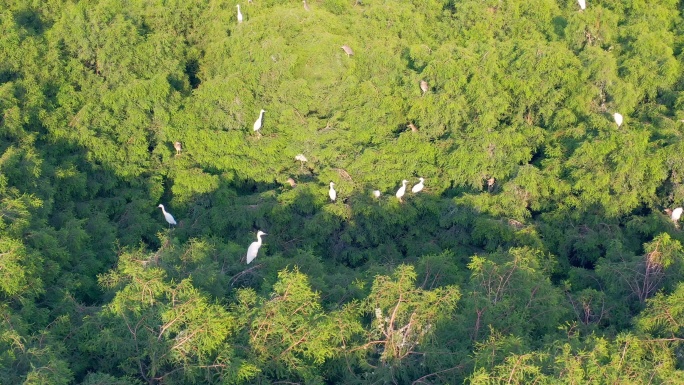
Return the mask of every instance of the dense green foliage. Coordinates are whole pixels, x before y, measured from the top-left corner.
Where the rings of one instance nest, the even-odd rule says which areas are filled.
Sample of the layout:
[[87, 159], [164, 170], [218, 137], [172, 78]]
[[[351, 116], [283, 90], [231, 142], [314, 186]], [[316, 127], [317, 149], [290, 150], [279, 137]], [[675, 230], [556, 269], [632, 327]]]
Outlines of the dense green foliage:
[[[308, 0], [308, 11], [300, 1], [256, 0], [240, 4], [245, 21], [237, 23], [235, 0], [4, 0], [0, 6], [0, 384], [217, 384], [278, 383], [601, 384], [684, 383], [684, 233], [663, 210], [684, 205], [684, 5], [674, 0], [590, 0], [582, 12], [575, 0]], [[247, 266], [243, 257], [258, 228], [268, 233], [257, 259]], [[426, 190], [397, 200], [393, 194], [405, 178], [414, 183], [425, 176]], [[169, 229], [157, 204], [164, 203], [179, 224]], [[266, 112], [260, 135], [251, 129], [262, 107]], [[337, 202], [329, 202], [328, 182], [336, 182]], [[614, 111], [626, 117], [620, 127], [612, 119]], [[351, 46], [355, 55], [347, 56], [340, 46]]]

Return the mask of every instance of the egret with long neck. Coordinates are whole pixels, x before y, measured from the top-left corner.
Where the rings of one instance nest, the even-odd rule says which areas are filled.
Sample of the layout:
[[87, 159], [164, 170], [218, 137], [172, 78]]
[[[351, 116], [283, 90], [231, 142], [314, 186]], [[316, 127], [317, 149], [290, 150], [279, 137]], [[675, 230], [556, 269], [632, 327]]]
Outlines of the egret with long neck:
[[399, 201], [403, 203], [402, 198], [405, 194], [406, 189], [408, 181], [407, 180], [403, 180], [402, 183], [402, 187], [399, 188], [395, 194]]
[[248, 264], [256, 258], [259, 250], [262, 244], [262, 241], [261, 236], [263, 235], [267, 235], [267, 234], [260, 230], [257, 233], [257, 241], [254, 242], [249, 246], [246, 257], [246, 263]]
[[158, 207], [161, 208], [162, 211], [166, 221], [167, 221], [170, 229], [171, 225], [175, 225], [177, 224], [174, 218], [170, 213], [166, 211], [163, 204], [159, 204]]
[[335, 183], [331, 181], [330, 184], [329, 192], [329, 196], [332, 202], [335, 202], [337, 195], [337, 193], [335, 189], [334, 188]]
[[257, 133], [260, 137], [260, 130], [262, 126], [263, 118], [265, 112], [267, 112], [263, 109], [261, 109], [260, 112], [258, 119], [255, 122], [253, 126], [253, 131]]

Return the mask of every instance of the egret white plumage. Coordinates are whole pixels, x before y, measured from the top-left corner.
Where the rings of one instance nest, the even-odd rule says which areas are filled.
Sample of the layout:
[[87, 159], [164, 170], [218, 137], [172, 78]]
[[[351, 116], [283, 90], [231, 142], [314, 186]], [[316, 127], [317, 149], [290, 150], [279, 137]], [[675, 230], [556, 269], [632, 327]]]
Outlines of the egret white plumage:
[[310, 9], [308, 4], [306, 0], [303, 0], [304, 9], [307, 11], [310, 11]]
[[330, 183], [329, 194], [331, 201], [335, 202], [337, 195], [337, 193], [335, 189], [334, 188], [334, 182], [331, 181]]
[[402, 187], [399, 188], [396, 193], [396, 197], [398, 198], [400, 202], [404, 202], [402, 200], [402, 198], [405, 194], [406, 188], [408, 181], [406, 180], [402, 180]]
[[177, 154], [175, 155], [180, 155], [182, 148], [181, 142], [177, 141], [174, 143], [174, 147], [177, 152]]
[[583, 10], [586, 8], [586, 4], [585, 0], [578, 0], [578, 3], [582, 11]]
[[301, 167], [299, 168], [303, 168], [303, 164], [309, 160], [302, 154], [299, 154], [295, 156], [295, 160], [296, 160], [302, 163], [300, 165]]
[[238, 23], [241, 23], [243, 20], [243, 16], [240, 10], [240, 6], [241, 5], [237, 4], [237, 19]]
[[287, 179], [287, 181], [290, 185], [290, 186], [294, 188], [297, 185], [295, 180], [291, 177]]
[[248, 264], [252, 262], [257, 256], [257, 254], [262, 244], [262, 241], [261, 236], [264, 235], [268, 235], [262, 231], [259, 230], [257, 233], [257, 241], [253, 242], [249, 247], [246, 256], [246, 263]]
[[420, 87], [422, 91], [423, 95], [424, 94], [429, 90], [429, 86], [427, 82], [425, 80], [421, 80], [420, 83]]
[[412, 187], [411, 191], [413, 192], [411, 193], [417, 193], [424, 189], [424, 178], [420, 177], [422, 178], [419, 178], [420, 182]]
[[680, 207], [678, 207], [671, 211], [671, 218], [676, 224], [680, 219], [681, 218], [683, 211], [684, 213], [684, 208]]
[[614, 120], [618, 127], [619, 128], [623, 122], [623, 117], [619, 112], [618, 114], [617, 112], [613, 114]]
[[163, 205], [164, 204], [159, 204], [158, 207], [161, 208], [162, 211], [166, 221], [169, 223], [169, 228], [171, 225], [175, 225], [177, 224], [174, 218], [170, 213], [166, 211]]
[[346, 45], [341, 46], [341, 47], [347, 55], [348, 57], [354, 55], [354, 53], [352, 49], [347, 45]]
[[379, 190], [375, 190], [373, 191], [373, 195], [375, 198], [379, 198], [381, 196], [381, 192]]
[[261, 108], [260, 113], [258, 118], [255, 122], [253, 126], [253, 131], [255, 131], [259, 136], [260, 134], [260, 128], [262, 127], [263, 117], [263, 116], [266, 111], [262, 109]]

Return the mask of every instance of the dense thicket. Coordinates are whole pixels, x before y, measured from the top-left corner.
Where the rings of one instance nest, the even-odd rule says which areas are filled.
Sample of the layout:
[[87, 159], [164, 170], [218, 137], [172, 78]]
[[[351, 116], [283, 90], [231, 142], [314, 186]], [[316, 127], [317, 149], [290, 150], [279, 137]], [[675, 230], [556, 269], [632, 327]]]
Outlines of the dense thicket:
[[[241, 2], [244, 21], [238, 24], [234, 0], [4, 0], [0, 10], [0, 384], [361, 383], [527, 384], [532, 383], [684, 383], [684, 234], [663, 210], [684, 205], [684, 123], [682, 3], [672, 0], [590, 0], [582, 12], [576, 0], [309, 0]], [[267, 231], [258, 259], [247, 266], [243, 257], [257, 230]], [[426, 189], [398, 200], [393, 196], [404, 178], [412, 185], [424, 176]], [[170, 229], [157, 205], [163, 203], [179, 224]], [[259, 134], [251, 129], [262, 108], [267, 111]], [[336, 182], [337, 202], [329, 202], [328, 182]], [[625, 116], [621, 127], [612, 120], [615, 111]]]

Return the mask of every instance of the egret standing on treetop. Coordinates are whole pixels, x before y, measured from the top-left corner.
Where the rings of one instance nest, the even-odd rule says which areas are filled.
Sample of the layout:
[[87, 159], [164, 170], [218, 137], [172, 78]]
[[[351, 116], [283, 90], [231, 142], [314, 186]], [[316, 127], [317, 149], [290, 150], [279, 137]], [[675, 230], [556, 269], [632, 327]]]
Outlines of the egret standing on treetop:
[[303, 0], [304, 9], [307, 11], [310, 11], [310, 9], [308, 4], [306, 0]]
[[175, 225], [177, 224], [174, 218], [170, 213], [166, 211], [163, 205], [164, 204], [159, 204], [158, 207], [161, 208], [166, 221], [169, 223], [169, 227], [171, 227], [171, 225]]
[[176, 155], [180, 155], [182, 148], [181, 142], [177, 141], [174, 144], [174, 148], [176, 149], [177, 153]]
[[301, 162], [300, 167], [301, 168], [303, 168], [303, 164], [308, 161], [306, 157], [302, 154], [299, 154], [295, 156], [295, 160]]
[[334, 186], [334, 182], [331, 181], [330, 183], [329, 194], [331, 201], [335, 202], [337, 194], [333, 186]]
[[246, 263], [248, 264], [257, 257], [257, 254], [262, 244], [262, 241], [261, 236], [263, 235], [267, 235], [267, 234], [259, 230], [257, 233], [257, 241], [254, 242], [249, 246], [246, 257]]
[[669, 209], [664, 210], [668, 214], [669, 214], [672, 220], [676, 224], [677, 224], [682, 215], [683, 211], [684, 213], [684, 208], [680, 207], [678, 207], [673, 210]]
[[424, 189], [424, 178], [420, 177], [422, 178], [419, 178], [420, 182], [412, 187], [412, 193], [417, 193]]
[[255, 122], [253, 126], [253, 131], [255, 131], [260, 137], [260, 129], [262, 126], [263, 116], [266, 111], [262, 109], [261, 108], [260, 114], [258, 118]]
[[623, 122], [623, 117], [619, 112], [618, 114], [617, 112], [613, 114], [614, 120], [618, 127], [619, 128]]
[[378, 190], [374, 190], [373, 192], [373, 196], [376, 198], [380, 198], [381, 194], [382, 193]]
[[578, 0], [578, 3], [582, 11], [583, 10], [586, 8], [586, 4], [585, 0]]
[[241, 23], [243, 20], [243, 16], [240, 10], [240, 6], [241, 5], [237, 4], [237, 19], [238, 23]]
[[402, 180], [402, 187], [399, 188], [396, 193], [396, 197], [400, 200], [399, 201], [403, 203], [402, 198], [404, 196], [406, 189], [406, 188], [408, 181], [406, 180]]

